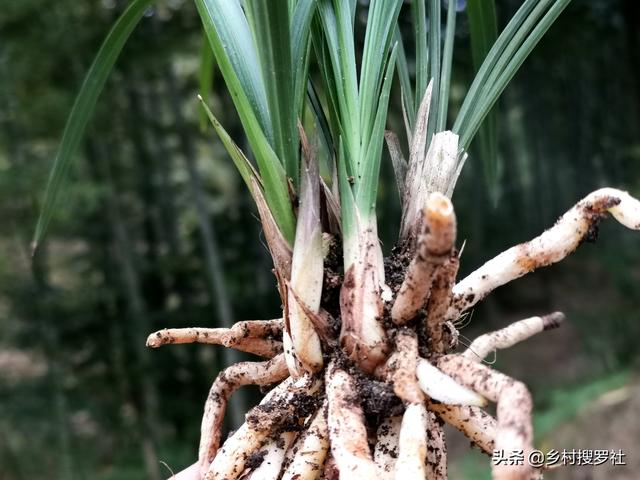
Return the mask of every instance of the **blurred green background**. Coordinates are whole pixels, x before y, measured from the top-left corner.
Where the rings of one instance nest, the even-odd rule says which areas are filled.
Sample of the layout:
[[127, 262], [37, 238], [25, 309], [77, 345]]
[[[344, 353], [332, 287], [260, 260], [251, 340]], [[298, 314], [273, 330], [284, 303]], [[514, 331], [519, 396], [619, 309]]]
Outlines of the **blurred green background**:
[[[33, 262], [29, 247], [49, 169], [76, 91], [107, 30], [127, 2], [115, 0], [2, 0], [0, 11], [0, 480], [49, 479], [158, 479], [170, 476], [160, 460], [176, 471], [195, 461], [202, 408], [209, 387], [222, 365], [236, 360], [215, 347], [188, 345], [149, 351], [144, 346], [147, 333], [165, 327], [220, 326], [236, 320], [279, 317], [279, 304], [271, 264], [252, 202], [232, 164], [211, 129], [201, 130], [196, 96], [202, 34], [193, 4], [182, 0], [160, 1], [132, 36], [101, 99], [45, 243]], [[459, 240], [466, 240], [462, 261], [462, 276], [509, 246], [538, 234], [585, 194], [601, 186], [616, 186], [640, 197], [640, 5], [635, 0], [574, 0], [525, 64], [499, 103], [500, 162], [499, 187], [489, 190], [480, 160], [472, 150], [454, 196], [459, 222]], [[640, 236], [611, 221], [602, 224], [597, 244], [586, 244], [567, 260], [500, 289], [476, 309], [462, 332], [462, 341], [521, 318], [562, 309], [569, 318], [564, 326], [497, 355], [495, 367], [525, 381], [532, 389], [536, 406], [536, 440], [541, 449], [623, 449], [628, 466], [573, 467], [544, 475], [549, 478], [636, 478], [640, 467], [640, 382], [638, 378], [640, 326]], [[393, 246], [399, 221], [399, 205], [389, 161], [381, 175], [380, 232], [386, 251]], [[469, 451], [467, 441], [452, 433], [449, 446], [451, 478], [486, 478], [490, 459]], [[458, 103], [472, 76], [467, 25], [461, 14], [457, 31], [452, 98]], [[246, 144], [230, 99], [216, 77], [212, 105], [240, 146]], [[403, 135], [398, 91], [394, 93], [388, 126]], [[520, 1], [497, 1], [500, 27], [505, 25]], [[408, 7], [400, 24], [411, 29]]]

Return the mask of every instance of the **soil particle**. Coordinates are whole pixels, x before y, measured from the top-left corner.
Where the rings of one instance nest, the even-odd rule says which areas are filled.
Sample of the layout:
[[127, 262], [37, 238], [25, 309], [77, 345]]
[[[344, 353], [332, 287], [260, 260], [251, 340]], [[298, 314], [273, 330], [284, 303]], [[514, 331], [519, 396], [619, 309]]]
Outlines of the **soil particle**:
[[356, 386], [364, 415], [369, 418], [386, 417], [401, 412], [403, 408], [402, 402], [395, 394], [392, 386], [386, 383], [371, 379], [363, 375], [356, 376]]
[[392, 250], [390, 255], [384, 259], [385, 277], [386, 282], [394, 293], [397, 293], [404, 280], [407, 268], [411, 261], [411, 256], [409, 250], [399, 246], [395, 246]]
[[262, 450], [257, 452], [251, 453], [247, 458], [245, 462], [245, 469], [254, 469], [260, 466], [264, 460], [264, 458], [267, 452], [266, 450]]

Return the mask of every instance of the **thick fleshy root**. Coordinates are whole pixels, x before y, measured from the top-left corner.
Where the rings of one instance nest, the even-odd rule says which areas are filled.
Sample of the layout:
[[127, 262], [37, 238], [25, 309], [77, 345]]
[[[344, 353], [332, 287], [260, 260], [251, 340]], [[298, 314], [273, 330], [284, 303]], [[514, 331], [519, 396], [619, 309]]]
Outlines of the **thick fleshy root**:
[[430, 294], [434, 277], [439, 267], [443, 265], [449, 257], [454, 245], [456, 233], [456, 221], [453, 207], [449, 199], [443, 195], [434, 192], [428, 199], [424, 214], [424, 229], [418, 240], [416, 255], [410, 264], [391, 311], [391, 317], [396, 324], [402, 325], [415, 318], [419, 310], [425, 306]]
[[427, 478], [427, 453], [428, 443], [427, 432], [431, 426], [428, 424], [429, 414], [424, 403], [411, 403], [406, 408], [402, 420], [398, 443], [398, 457], [395, 464], [395, 477], [397, 480], [419, 478]]
[[[438, 362], [438, 366], [462, 384], [497, 403], [497, 429], [495, 439], [495, 449], [503, 452], [523, 451], [525, 460], [533, 449], [532, 406], [531, 396], [525, 385], [484, 365], [476, 363], [458, 355], [449, 355], [441, 358]], [[497, 480], [530, 478], [533, 469], [527, 463], [520, 465], [511, 465], [499, 464], [494, 466], [493, 473], [493, 478]]]
[[328, 408], [327, 419], [332, 456], [341, 475], [350, 478], [359, 478], [374, 479], [378, 477], [377, 467], [373, 460], [369, 446], [366, 427], [362, 410], [359, 404], [354, 381], [347, 372], [339, 368], [334, 364], [330, 364], [325, 377]]
[[281, 381], [289, 375], [284, 356], [281, 354], [268, 361], [264, 362], [243, 362], [230, 366], [218, 375], [211, 388], [205, 404], [204, 414], [202, 419], [199, 455], [199, 462], [202, 469], [206, 469], [213, 459], [219, 446], [221, 430], [227, 403], [232, 394], [240, 387], [246, 385], [267, 385], [276, 383]]
[[540, 317], [533, 317], [518, 321], [500, 330], [482, 335], [473, 341], [465, 351], [461, 355], [470, 360], [479, 362], [486, 358], [491, 352], [500, 349], [505, 349], [525, 340], [536, 334], [546, 330], [550, 330], [559, 327], [565, 318], [564, 314], [560, 312], [555, 312], [548, 315]]
[[[443, 195], [432, 193], [420, 221], [407, 227], [405, 240], [421, 232], [416, 245], [405, 245], [404, 258], [415, 254], [402, 282], [396, 278], [390, 289], [398, 292], [395, 299], [387, 297], [374, 227], [362, 230], [357, 247], [364, 253], [347, 271], [341, 286], [333, 284], [333, 303], [318, 303], [318, 272], [308, 277], [302, 253], [295, 262], [296, 277], [291, 279], [291, 251], [279, 234], [265, 204], [259, 206], [284, 306], [285, 320], [241, 322], [228, 329], [169, 329], [151, 334], [147, 346], [196, 342], [217, 344], [272, 358], [266, 362], [243, 362], [227, 368], [215, 380], [205, 406], [198, 466], [204, 480], [266, 479], [301, 480], [360, 478], [388, 480], [447, 479], [446, 447], [442, 425], [446, 422], [459, 430], [484, 453], [522, 451], [525, 459], [533, 447], [531, 397], [525, 385], [480, 363], [490, 352], [512, 346], [540, 332], [558, 327], [565, 317], [559, 312], [518, 321], [504, 328], [478, 337], [462, 354], [445, 354], [451, 346], [444, 327], [498, 286], [543, 266], [559, 261], [594, 234], [598, 222], [608, 213], [629, 228], [640, 229], [640, 203], [620, 190], [602, 189], [587, 196], [541, 236], [505, 251], [454, 286], [459, 259], [455, 246], [455, 217], [450, 201]], [[266, 385], [279, 382], [247, 416], [245, 423], [219, 447], [224, 409], [234, 390], [246, 384]], [[527, 464], [520, 465], [493, 465], [494, 480], [527, 480], [540, 474]], [[317, 241], [316, 218], [309, 214], [307, 232], [300, 231], [301, 244]], [[305, 353], [302, 339], [315, 332], [322, 348], [322, 359], [313, 345]], [[496, 419], [482, 409], [487, 401], [497, 402]], [[259, 185], [253, 195], [260, 197]], [[340, 287], [339, 301], [334, 295]]]
[[379, 476], [381, 480], [392, 480], [395, 476], [395, 467], [398, 456], [398, 446], [402, 420], [402, 416], [391, 416], [384, 419], [377, 428], [375, 449], [374, 452], [374, 460], [379, 470]]
[[147, 339], [146, 346], [153, 348], [157, 348], [163, 345], [172, 344], [197, 343], [220, 345], [264, 357], [270, 358], [282, 352], [282, 343], [279, 339], [282, 335], [283, 323], [282, 319], [269, 320], [242, 321], [235, 324], [230, 328], [200, 328], [196, 327], [186, 328], [166, 329], [158, 331], [150, 335]]
[[492, 455], [495, 445], [496, 427], [497, 423], [495, 419], [479, 407], [471, 406], [462, 406], [450, 405], [439, 403], [430, 403], [428, 406], [429, 410], [433, 412], [441, 419], [454, 427], [460, 431], [472, 441], [477, 447], [488, 455]]
[[389, 367], [392, 372], [392, 380], [395, 394], [406, 403], [413, 404], [419, 404], [424, 402], [425, 396], [420, 387], [416, 373], [418, 362], [418, 344], [417, 335], [410, 329], [398, 331], [396, 338], [396, 352], [391, 361]]
[[426, 479], [441, 480], [447, 480], [447, 453], [444, 432], [441, 423], [432, 412], [428, 412], [429, 433], [430, 439], [428, 447], [426, 462]]
[[470, 308], [485, 297], [496, 288], [537, 269], [560, 261], [570, 254], [584, 241], [594, 240], [599, 222], [609, 214], [629, 229], [640, 230], [640, 201], [632, 197], [626, 192], [611, 188], [604, 188], [591, 193], [558, 219], [555, 225], [533, 240], [512, 247], [487, 262], [455, 285], [453, 289], [453, 301], [446, 318], [452, 321], [462, 312]]
[[329, 448], [329, 444], [328, 431], [326, 417], [326, 403], [322, 408], [315, 413], [307, 429], [293, 448], [293, 456], [291, 461], [284, 472], [281, 480], [316, 480], [321, 475]]
[[234, 480], [242, 474], [246, 464], [251, 455], [259, 451], [261, 446], [285, 424], [296, 424], [310, 413], [306, 410], [312, 406], [322, 382], [317, 379], [306, 375], [294, 382], [291, 377], [270, 392], [261, 403], [247, 414], [245, 423], [224, 443], [211, 463], [204, 476], [204, 480]]

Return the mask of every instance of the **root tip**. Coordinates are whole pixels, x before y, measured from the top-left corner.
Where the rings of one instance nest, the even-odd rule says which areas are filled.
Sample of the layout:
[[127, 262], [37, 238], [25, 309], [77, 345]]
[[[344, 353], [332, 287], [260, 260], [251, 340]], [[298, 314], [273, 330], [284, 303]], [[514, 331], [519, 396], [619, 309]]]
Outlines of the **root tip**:
[[566, 317], [564, 313], [560, 312], [554, 312], [550, 314], [542, 317], [543, 321], [543, 330], [548, 331], [546, 330], [551, 330], [559, 327], [565, 321]]
[[147, 339], [146, 342], [146, 346], [149, 348], [157, 348], [162, 344], [160, 340], [160, 332], [155, 332], [157, 333], [150, 334]]

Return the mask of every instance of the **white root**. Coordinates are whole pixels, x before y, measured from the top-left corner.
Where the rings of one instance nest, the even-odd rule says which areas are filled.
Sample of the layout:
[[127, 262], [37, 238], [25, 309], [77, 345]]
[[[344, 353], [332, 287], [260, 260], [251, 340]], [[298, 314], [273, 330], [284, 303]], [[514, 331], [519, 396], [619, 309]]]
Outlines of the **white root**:
[[428, 423], [428, 413], [424, 404], [421, 403], [417, 404], [409, 404], [406, 409], [403, 415], [398, 444], [398, 456], [395, 466], [395, 480], [420, 479], [425, 479], [427, 471], [426, 463], [427, 451], [427, 432], [430, 427]]
[[608, 213], [629, 229], [640, 230], [640, 201], [632, 197], [626, 192], [611, 188], [603, 188], [588, 195], [560, 218], [555, 225], [531, 241], [514, 246], [490, 260], [453, 287], [454, 300], [447, 314], [447, 320], [453, 320], [462, 312], [476, 304], [496, 288], [533, 271], [538, 268], [550, 265], [563, 259], [571, 253], [586, 239], [593, 235], [599, 221]]
[[393, 383], [394, 393], [402, 400], [407, 403], [422, 403], [425, 398], [417, 379], [416, 372], [419, 356], [417, 335], [412, 330], [404, 329], [398, 332], [396, 336], [396, 351], [391, 362], [390, 368], [392, 372], [391, 378]]
[[[257, 450], [269, 435], [269, 432], [262, 432], [258, 435], [253, 435], [253, 428], [252, 430], [246, 421], [228, 438], [220, 449], [215, 452], [214, 461], [207, 463], [202, 455], [205, 441], [201, 438], [199, 453], [199, 460], [201, 476], [208, 480], [213, 478], [213, 473], [208, 474], [215, 460], [218, 460], [219, 468], [227, 468], [236, 477], [240, 475], [244, 468], [244, 462], [241, 469], [232, 468], [235, 467], [225, 458], [233, 455], [237, 452], [251, 452]], [[265, 395], [260, 404], [267, 404], [274, 398], [282, 397], [294, 382], [293, 378], [289, 377]]]
[[494, 418], [479, 407], [469, 406], [456, 406], [429, 402], [428, 409], [433, 412], [440, 418], [464, 434], [479, 448], [487, 454], [492, 455], [494, 449], [497, 422]]
[[277, 480], [281, 471], [286, 452], [289, 448], [295, 437], [295, 432], [284, 432], [279, 437], [269, 440], [263, 448], [264, 456], [260, 465], [253, 470], [246, 479], [248, 480]]
[[518, 321], [502, 329], [490, 333], [484, 334], [474, 340], [469, 346], [461, 355], [469, 360], [478, 362], [483, 360], [493, 351], [497, 349], [505, 349], [525, 340], [538, 333], [558, 327], [565, 317], [561, 312], [555, 312], [541, 317], [537, 316]]
[[452, 203], [447, 197], [436, 192], [429, 196], [424, 211], [424, 226], [423, 231], [418, 240], [416, 255], [410, 264], [391, 311], [391, 315], [394, 322], [399, 325], [403, 325], [415, 317], [419, 310], [424, 307], [428, 299], [434, 276], [437, 270], [449, 257], [454, 245], [456, 234], [456, 220]]
[[308, 375], [304, 375], [296, 381], [290, 377], [268, 393], [259, 405], [250, 411], [246, 417], [246, 421], [233, 435], [228, 438], [219, 450], [204, 476], [204, 480], [235, 480], [244, 471], [247, 458], [252, 453], [257, 451], [278, 426], [287, 421], [297, 418], [296, 405], [292, 402], [296, 396], [303, 395], [310, 397], [316, 394], [321, 385], [320, 381]]
[[326, 391], [328, 406], [328, 428], [332, 455], [342, 478], [378, 479], [378, 474], [376, 465], [373, 461], [369, 447], [366, 428], [363, 413], [357, 401], [358, 397], [353, 379], [347, 372], [337, 367], [333, 363], [328, 366], [326, 377]]
[[294, 447], [295, 451], [291, 463], [287, 466], [281, 480], [315, 480], [319, 478], [322, 472], [329, 447], [328, 431], [326, 419], [326, 404], [314, 416], [308, 428], [302, 435]]
[[206, 400], [201, 427], [201, 434], [199, 450], [199, 462], [202, 472], [206, 470], [216, 454], [219, 444], [225, 410], [229, 399], [234, 392], [242, 386], [251, 384], [260, 385], [268, 385], [281, 381], [289, 375], [283, 353], [265, 362], [243, 362], [235, 364], [220, 372], [213, 384]]
[[398, 443], [402, 421], [402, 416], [398, 415], [385, 418], [380, 424], [377, 430], [375, 447], [374, 452], [374, 461], [378, 467], [380, 480], [392, 480], [395, 475], [395, 466], [398, 455]]
[[328, 452], [327, 458], [325, 462], [324, 469], [321, 475], [320, 480], [340, 480], [340, 474], [336, 462], [330, 451]]
[[426, 478], [430, 480], [447, 480], [447, 453], [444, 432], [441, 423], [433, 412], [428, 412], [428, 422], [430, 426], [429, 435], [429, 442], [426, 461]]
[[[497, 431], [495, 437], [495, 449], [509, 454], [514, 451], [522, 451], [526, 460], [533, 447], [532, 410], [532, 400], [528, 390], [524, 384], [492, 369], [484, 365], [473, 362], [459, 355], [446, 355], [439, 359], [438, 366], [448, 373], [459, 382], [497, 403]], [[521, 465], [507, 465], [502, 463], [493, 466], [493, 480], [520, 480], [529, 479], [533, 472], [531, 466], [525, 462]]]
[[148, 336], [146, 345], [154, 349], [167, 344], [201, 343], [220, 345], [227, 348], [231, 348], [269, 358], [273, 357], [282, 352], [282, 343], [277, 339], [282, 335], [283, 323], [282, 318], [272, 320], [258, 320], [237, 322], [230, 328], [200, 328], [196, 327], [186, 328], [165, 329], [155, 332]]
[[486, 399], [475, 391], [460, 384], [453, 378], [445, 373], [425, 359], [420, 358], [417, 365], [416, 373], [420, 387], [431, 399], [450, 405], [461, 405], [484, 406], [487, 404]]
[[448, 346], [445, 341], [444, 329], [445, 317], [452, 300], [452, 290], [459, 267], [459, 260], [457, 252], [453, 251], [451, 255], [436, 272], [434, 278], [427, 308], [427, 314], [425, 323], [429, 352], [437, 354], [445, 353]]

